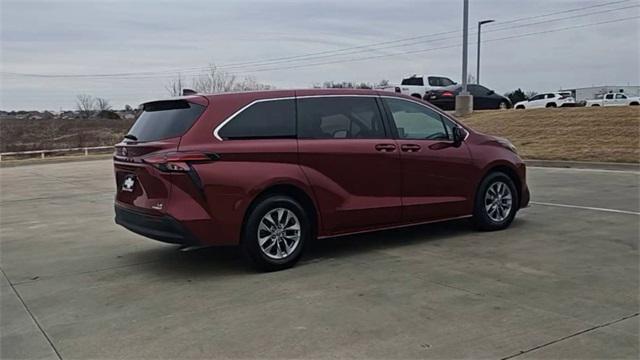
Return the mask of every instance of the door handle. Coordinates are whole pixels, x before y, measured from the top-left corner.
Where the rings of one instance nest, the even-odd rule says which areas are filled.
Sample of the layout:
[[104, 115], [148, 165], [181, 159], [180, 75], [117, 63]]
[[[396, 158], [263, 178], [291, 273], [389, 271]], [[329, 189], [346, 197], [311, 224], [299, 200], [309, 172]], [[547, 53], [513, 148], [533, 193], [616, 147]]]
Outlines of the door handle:
[[393, 144], [378, 144], [374, 146], [377, 151], [386, 152], [391, 152], [395, 150], [396, 148], [397, 147]]
[[404, 144], [402, 145], [401, 146], [401, 150], [404, 152], [416, 152], [420, 150], [421, 148], [421, 146], [416, 144]]

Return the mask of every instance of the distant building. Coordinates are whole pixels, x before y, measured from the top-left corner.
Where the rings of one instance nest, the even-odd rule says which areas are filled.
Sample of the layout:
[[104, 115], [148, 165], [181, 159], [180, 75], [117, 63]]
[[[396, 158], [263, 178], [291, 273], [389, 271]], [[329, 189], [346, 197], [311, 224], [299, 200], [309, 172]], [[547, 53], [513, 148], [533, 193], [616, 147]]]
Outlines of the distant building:
[[629, 96], [640, 96], [640, 86], [595, 86], [593, 87], [589, 87], [568, 89], [558, 90], [561, 92], [570, 92], [577, 102], [587, 100], [596, 99], [600, 95], [611, 92], [616, 93], [620, 92], [625, 94]]

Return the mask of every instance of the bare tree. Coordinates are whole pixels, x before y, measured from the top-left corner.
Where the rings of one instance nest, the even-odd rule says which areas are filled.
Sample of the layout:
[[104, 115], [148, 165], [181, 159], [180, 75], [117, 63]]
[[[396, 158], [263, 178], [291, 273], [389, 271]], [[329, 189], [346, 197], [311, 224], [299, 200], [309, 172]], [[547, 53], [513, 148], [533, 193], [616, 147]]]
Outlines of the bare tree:
[[77, 95], [77, 101], [76, 99], [77, 108], [82, 118], [89, 118], [94, 112], [96, 108], [96, 100], [92, 96], [85, 94]]
[[111, 106], [109, 102], [109, 100], [103, 98], [97, 97], [95, 98], [95, 102], [97, 109], [99, 112], [111, 110], [112, 107]]
[[242, 80], [238, 80], [237, 76], [219, 69], [214, 64], [210, 64], [209, 67], [208, 72], [192, 79], [192, 88], [199, 93], [218, 93], [234, 91], [270, 90], [275, 88], [272, 85], [260, 83], [253, 77], [249, 76], [244, 77]]
[[385, 87], [390, 86], [390, 81], [386, 79], [382, 79], [382, 80], [378, 82], [375, 86], [376, 87]]
[[179, 73], [178, 76], [174, 79], [170, 80], [170, 81], [166, 86], [165, 84], [165, 88], [169, 94], [169, 96], [174, 97], [181, 96], [182, 94], [182, 90], [184, 86], [181, 75]]
[[241, 81], [236, 83], [233, 87], [233, 91], [244, 91], [265, 90], [270, 90], [274, 88], [272, 85], [260, 83], [252, 76], [247, 76]]
[[330, 81], [325, 81], [322, 85], [314, 84], [314, 88], [334, 88], [357, 89], [372, 89], [373, 85], [369, 83], [364, 82], [356, 83], [358, 82], [344, 81], [340, 82]]
[[210, 64], [209, 67], [208, 72], [199, 76], [194, 78], [192, 82], [192, 86], [195, 91], [202, 93], [216, 93], [233, 91], [236, 80], [236, 76], [225, 72], [218, 69], [214, 64]]
[[536, 96], [538, 93], [534, 91], [527, 91], [526, 93], [525, 91], [525, 96], [527, 100], [528, 100]]

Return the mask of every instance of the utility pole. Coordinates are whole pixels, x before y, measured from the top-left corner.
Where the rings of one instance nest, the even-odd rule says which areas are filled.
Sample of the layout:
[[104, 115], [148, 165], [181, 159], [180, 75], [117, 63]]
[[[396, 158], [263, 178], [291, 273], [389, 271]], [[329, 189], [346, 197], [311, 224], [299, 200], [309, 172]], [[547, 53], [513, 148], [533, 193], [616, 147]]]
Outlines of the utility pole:
[[462, 95], [468, 95], [467, 83], [468, 57], [468, 14], [469, 0], [463, 0], [463, 44], [462, 67]]
[[476, 80], [476, 84], [480, 84], [480, 60], [481, 38], [481, 25], [486, 24], [494, 22], [496, 20], [484, 20], [478, 22], [478, 30], [477, 37], [478, 35], [477, 46], [477, 63]]
[[463, 40], [462, 63], [462, 91], [456, 98], [455, 105], [456, 115], [461, 116], [466, 115], [471, 113], [473, 109], [473, 97], [468, 93], [467, 86], [468, 39], [468, 16], [469, 0], [463, 0]]

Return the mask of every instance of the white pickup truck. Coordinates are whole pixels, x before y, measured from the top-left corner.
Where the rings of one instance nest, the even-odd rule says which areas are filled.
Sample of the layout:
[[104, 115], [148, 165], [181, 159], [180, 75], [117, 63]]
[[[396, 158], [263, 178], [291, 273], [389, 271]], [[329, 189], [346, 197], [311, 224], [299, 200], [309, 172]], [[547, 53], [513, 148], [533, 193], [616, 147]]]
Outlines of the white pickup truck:
[[447, 77], [437, 76], [430, 76], [426, 77], [417, 75], [413, 75], [402, 80], [400, 85], [392, 86], [387, 86], [379, 89], [389, 91], [393, 91], [418, 98], [422, 99], [427, 91], [436, 90], [448, 86], [457, 84]]
[[587, 100], [585, 106], [590, 106], [594, 107], [603, 106], [635, 106], [640, 105], [640, 97], [634, 97], [628, 96], [623, 93], [607, 93], [602, 96], [597, 98], [593, 100]]

